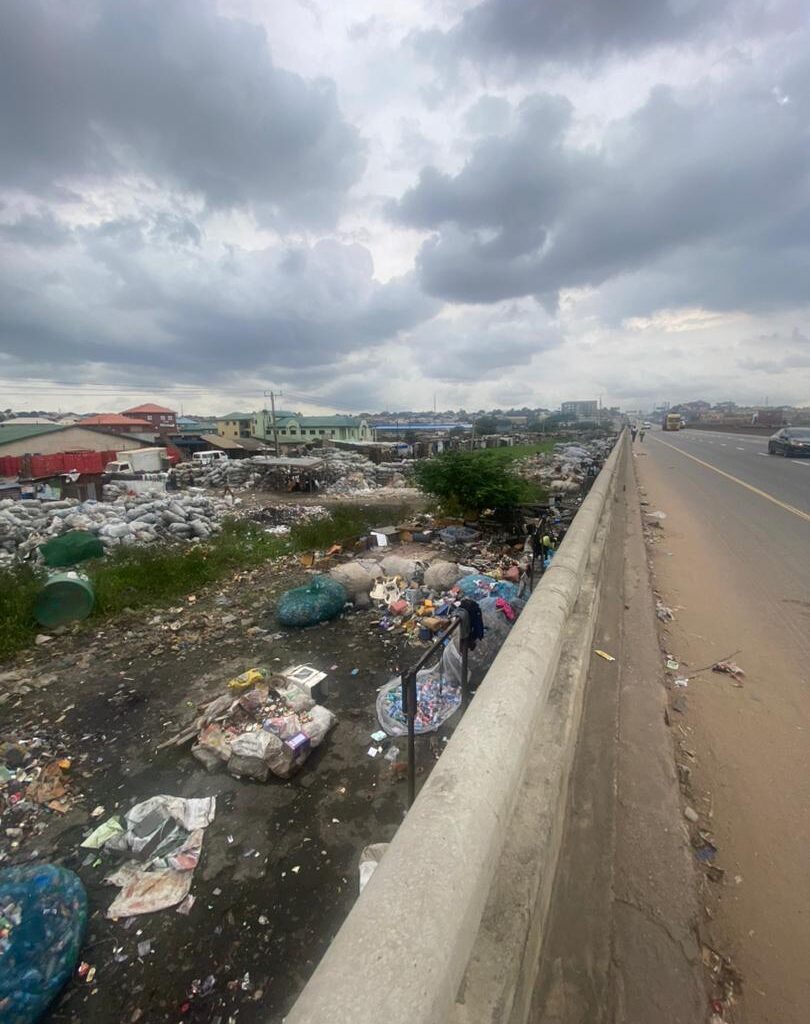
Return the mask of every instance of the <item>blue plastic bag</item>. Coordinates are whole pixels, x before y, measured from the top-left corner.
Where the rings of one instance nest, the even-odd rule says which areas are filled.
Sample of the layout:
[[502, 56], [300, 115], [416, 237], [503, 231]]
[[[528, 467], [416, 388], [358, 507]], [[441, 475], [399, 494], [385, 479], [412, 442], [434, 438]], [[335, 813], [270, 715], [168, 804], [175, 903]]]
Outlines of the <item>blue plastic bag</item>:
[[32, 1024], [37, 1021], [72, 974], [77, 962], [87, 920], [87, 896], [80, 879], [72, 871], [50, 864], [33, 864], [0, 870], [0, 1020], [5, 1024]]
[[461, 578], [456, 585], [464, 596], [480, 601], [490, 596], [501, 597], [510, 603], [518, 597], [519, 587], [510, 581], [496, 579], [485, 574], [471, 574]]

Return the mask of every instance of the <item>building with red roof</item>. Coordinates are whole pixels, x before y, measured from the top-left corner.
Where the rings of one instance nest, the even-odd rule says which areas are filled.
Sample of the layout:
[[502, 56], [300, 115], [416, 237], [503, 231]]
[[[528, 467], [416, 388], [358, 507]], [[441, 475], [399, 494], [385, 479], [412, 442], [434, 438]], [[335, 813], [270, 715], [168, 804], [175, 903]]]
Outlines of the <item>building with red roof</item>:
[[85, 427], [95, 427], [121, 435], [130, 434], [153, 434], [157, 431], [150, 420], [130, 417], [120, 414], [110, 413], [88, 416], [81, 419], [78, 425]]
[[156, 431], [167, 431], [173, 433], [177, 431], [176, 412], [168, 408], [152, 403], [147, 403], [123, 411], [122, 415], [142, 420], [147, 420]]

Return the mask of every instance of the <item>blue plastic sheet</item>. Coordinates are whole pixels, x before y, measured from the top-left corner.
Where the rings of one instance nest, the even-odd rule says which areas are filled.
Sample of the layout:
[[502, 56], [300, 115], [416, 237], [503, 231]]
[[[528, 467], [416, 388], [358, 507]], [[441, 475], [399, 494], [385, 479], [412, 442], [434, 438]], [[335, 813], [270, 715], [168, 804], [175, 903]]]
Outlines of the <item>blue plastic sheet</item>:
[[3, 869], [0, 873], [0, 1019], [5, 1024], [34, 1024], [74, 972], [87, 920], [87, 896], [80, 879], [71, 871], [51, 864], [35, 864]]

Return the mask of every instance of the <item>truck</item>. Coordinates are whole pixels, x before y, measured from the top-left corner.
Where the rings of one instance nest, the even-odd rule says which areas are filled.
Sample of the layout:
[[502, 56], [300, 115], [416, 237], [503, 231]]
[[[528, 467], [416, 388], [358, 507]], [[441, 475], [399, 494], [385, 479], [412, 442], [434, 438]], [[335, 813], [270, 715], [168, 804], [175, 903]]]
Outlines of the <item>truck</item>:
[[165, 473], [169, 468], [172, 462], [165, 447], [150, 447], [117, 452], [115, 460], [107, 463], [104, 469], [105, 474], [114, 477], [125, 477], [134, 479], [143, 478], [145, 474]]
[[681, 415], [676, 413], [667, 413], [662, 424], [662, 429], [665, 431], [677, 431], [683, 428], [684, 424]]

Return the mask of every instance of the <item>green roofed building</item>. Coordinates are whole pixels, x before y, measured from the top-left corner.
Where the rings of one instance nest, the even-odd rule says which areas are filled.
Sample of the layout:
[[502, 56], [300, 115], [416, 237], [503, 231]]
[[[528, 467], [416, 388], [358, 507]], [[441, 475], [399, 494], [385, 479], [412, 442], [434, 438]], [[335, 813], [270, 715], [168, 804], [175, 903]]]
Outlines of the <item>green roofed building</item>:
[[[304, 416], [284, 411], [276, 410], [276, 424], [279, 446], [309, 444], [332, 440], [357, 441], [373, 441], [372, 431], [365, 419], [344, 415]], [[272, 416], [268, 410], [256, 414], [255, 425], [255, 435], [273, 442]]]

